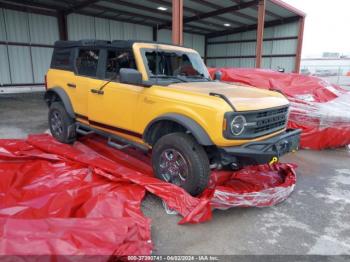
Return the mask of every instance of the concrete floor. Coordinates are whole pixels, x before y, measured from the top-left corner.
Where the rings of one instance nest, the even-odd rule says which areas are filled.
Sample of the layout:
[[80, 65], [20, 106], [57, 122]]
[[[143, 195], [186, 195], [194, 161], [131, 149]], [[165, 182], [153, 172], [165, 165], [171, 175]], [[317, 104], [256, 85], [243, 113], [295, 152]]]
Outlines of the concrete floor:
[[[285, 157], [282, 161], [295, 163], [300, 166], [297, 170], [298, 178], [297, 184], [294, 192], [288, 200], [276, 206], [268, 208], [236, 208], [226, 211], [215, 211], [212, 221], [203, 224], [178, 226], [179, 217], [166, 214], [159, 199], [153, 196], [149, 195], [143, 203], [143, 210], [147, 216], [152, 217], [152, 237], [155, 244], [155, 254], [249, 254], [270, 254], [289, 255], [318, 254], [325, 255], [350, 254], [350, 153], [344, 149], [337, 150], [313, 151], [300, 151], [296, 154]], [[33, 95], [0, 96], [0, 138], [25, 138], [28, 133], [41, 133], [47, 130], [47, 108], [40, 95]]]

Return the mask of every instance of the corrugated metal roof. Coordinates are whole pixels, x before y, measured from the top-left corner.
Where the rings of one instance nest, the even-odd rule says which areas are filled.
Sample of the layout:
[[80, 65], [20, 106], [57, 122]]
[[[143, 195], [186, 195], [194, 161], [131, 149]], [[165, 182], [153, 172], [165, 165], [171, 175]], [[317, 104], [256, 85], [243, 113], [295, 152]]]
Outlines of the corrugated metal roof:
[[[141, 1], [137, 0], [77, 0], [65, 1], [43, 0], [0, 0], [0, 4], [2, 1], [14, 3], [21, 5], [31, 5], [37, 8], [56, 10], [67, 12], [72, 12], [101, 17], [132, 23], [137, 23], [151, 26], [164, 25], [171, 26], [172, 0], [145, 0]], [[249, 25], [255, 25], [257, 22], [257, 0], [222, 0], [218, 1], [204, 0], [184, 0], [184, 17], [185, 21], [184, 26], [187, 32], [206, 34], [223, 31], [232, 28], [243, 28]], [[286, 4], [280, 0], [266, 0], [266, 11], [265, 20], [269, 22], [297, 16], [304, 16], [302, 12]], [[225, 9], [223, 8], [229, 8], [226, 12], [220, 12], [214, 15], [206, 16], [211, 12]], [[188, 17], [197, 18], [203, 16], [204, 13], [204, 18], [189, 22], [185, 22]], [[238, 5], [243, 5], [243, 7], [235, 10], [230, 8]], [[167, 10], [159, 10], [158, 7], [163, 7]], [[224, 26], [224, 24], [229, 24], [229, 26]]]

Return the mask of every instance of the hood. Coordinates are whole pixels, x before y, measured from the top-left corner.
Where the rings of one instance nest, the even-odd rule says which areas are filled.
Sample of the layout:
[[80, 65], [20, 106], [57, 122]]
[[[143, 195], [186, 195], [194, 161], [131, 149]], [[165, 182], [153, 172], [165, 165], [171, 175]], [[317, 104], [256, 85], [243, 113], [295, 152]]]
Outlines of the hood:
[[178, 83], [169, 85], [168, 87], [180, 90], [204, 94], [208, 94], [212, 92], [220, 94], [225, 95], [235, 107], [237, 111], [247, 111], [265, 109], [270, 108], [277, 107], [289, 104], [288, 100], [284, 96], [277, 92], [270, 91], [247, 86], [242, 85], [238, 85], [220, 82], [198, 82]]

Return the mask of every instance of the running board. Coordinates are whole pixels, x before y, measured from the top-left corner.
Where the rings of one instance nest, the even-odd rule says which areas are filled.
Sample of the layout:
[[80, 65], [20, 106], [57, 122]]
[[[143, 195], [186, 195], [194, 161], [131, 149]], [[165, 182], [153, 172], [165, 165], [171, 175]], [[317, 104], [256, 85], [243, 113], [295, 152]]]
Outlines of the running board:
[[[144, 152], [148, 152], [150, 150], [147, 146], [140, 144], [136, 142], [130, 141], [129, 140], [114, 134], [111, 134], [95, 128], [89, 126], [81, 123], [77, 123], [76, 132], [83, 135], [87, 135], [90, 134], [95, 133], [107, 138], [108, 140], [107, 144], [110, 146], [120, 150], [124, 149], [128, 147], [133, 147], [138, 149]], [[118, 143], [123, 143], [121, 144]]]
[[122, 145], [115, 142], [113, 140], [110, 136], [108, 139], [108, 140], [107, 144], [112, 147], [117, 148], [115, 149], [121, 150], [127, 148], [131, 146], [131, 144], [126, 144]]
[[89, 129], [90, 130], [84, 130], [82, 126], [78, 124], [76, 128], [76, 132], [79, 134], [84, 135], [88, 135], [93, 133], [95, 132]]

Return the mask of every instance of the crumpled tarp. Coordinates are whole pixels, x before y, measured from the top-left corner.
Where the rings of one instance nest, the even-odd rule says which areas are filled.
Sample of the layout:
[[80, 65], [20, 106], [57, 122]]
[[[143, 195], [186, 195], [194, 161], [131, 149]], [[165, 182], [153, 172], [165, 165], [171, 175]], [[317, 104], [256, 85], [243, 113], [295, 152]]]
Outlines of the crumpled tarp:
[[150, 220], [141, 213], [141, 202], [147, 191], [161, 197], [169, 207], [179, 213], [183, 218], [179, 223], [199, 223], [211, 219], [213, 208], [224, 209], [239, 206], [267, 206], [274, 205], [286, 199], [293, 190], [296, 181], [295, 166], [288, 164], [263, 165], [247, 167], [237, 172], [217, 171], [212, 173], [209, 187], [198, 197], [192, 197], [179, 187], [159, 180], [153, 177], [149, 156], [132, 149], [120, 151], [108, 146], [103, 138], [96, 136], [86, 136], [72, 146], [59, 143], [48, 134], [29, 136], [27, 140], [5, 139], [0, 140], [0, 255], [112, 255], [116, 256], [135, 255], [149, 255], [152, 251]]
[[335, 148], [350, 144], [350, 104], [350, 92], [336, 85], [330, 83], [317, 77], [290, 73], [282, 73], [270, 70], [247, 68], [212, 68], [208, 70], [213, 78], [215, 71], [220, 70], [222, 73], [222, 81], [245, 84], [250, 86], [277, 91], [285, 95], [291, 103], [291, 112], [288, 124], [290, 128], [298, 128], [302, 129], [301, 140], [301, 148], [314, 149]]

